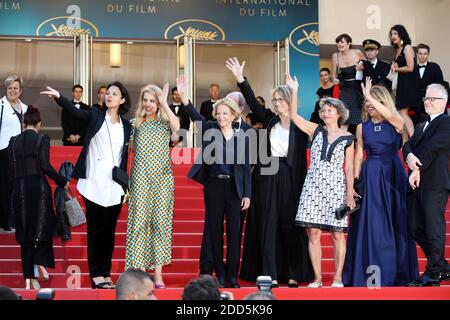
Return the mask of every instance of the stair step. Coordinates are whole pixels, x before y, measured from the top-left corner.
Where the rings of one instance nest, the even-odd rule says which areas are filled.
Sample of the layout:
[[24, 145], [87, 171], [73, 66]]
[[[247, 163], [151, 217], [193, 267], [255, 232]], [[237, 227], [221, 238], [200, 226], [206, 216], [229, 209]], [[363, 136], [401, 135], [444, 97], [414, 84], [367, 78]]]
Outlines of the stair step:
[[[54, 249], [55, 259], [87, 259], [87, 246], [54, 245]], [[172, 249], [172, 259], [199, 259], [200, 253], [200, 246], [183, 246], [174, 246]], [[20, 245], [12, 245], [10, 246], [0, 246], [0, 255], [1, 259], [21, 259], [20, 252]], [[125, 256], [125, 246], [120, 246], [116, 245], [113, 254], [113, 259], [123, 259]], [[322, 258], [329, 259], [333, 258], [333, 246], [322, 247]], [[418, 258], [425, 258], [425, 256], [421, 249], [417, 245], [417, 250]], [[445, 255], [446, 257], [450, 256], [450, 243], [445, 249]], [[226, 250], [226, 246], [224, 249], [224, 257]]]
[[[202, 233], [173, 233], [173, 246], [200, 246], [202, 238]], [[72, 234], [72, 240], [65, 241], [65, 245], [78, 246], [83, 246], [87, 245], [86, 238], [86, 233], [74, 232]], [[16, 245], [15, 235], [13, 234], [0, 234], [0, 243], [3, 245]], [[333, 244], [330, 233], [323, 233], [322, 235], [321, 242], [322, 246], [332, 246]], [[123, 246], [125, 245], [125, 233], [116, 233], [116, 245]], [[446, 243], [450, 245], [450, 235], [448, 232], [446, 235]], [[60, 239], [55, 239], [55, 244], [57, 245], [61, 243]]]

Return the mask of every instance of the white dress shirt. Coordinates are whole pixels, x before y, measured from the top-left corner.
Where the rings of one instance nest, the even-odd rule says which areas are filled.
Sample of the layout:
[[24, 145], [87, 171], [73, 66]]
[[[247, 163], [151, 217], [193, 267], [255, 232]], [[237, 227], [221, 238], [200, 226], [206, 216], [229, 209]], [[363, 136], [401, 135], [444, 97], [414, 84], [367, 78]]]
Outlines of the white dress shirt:
[[420, 78], [422, 79], [426, 68], [428, 62], [423, 63], [425, 64], [419, 64], [419, 67], [423, 65], [424, 67], [425, 65], [425, 68], [419, 68], [419, 70]]
[[375, 59], [372, 61], [370, 61], [371, 65], [372, 63], [373, 69], [375, 69], [378, 61], [377, 57], [376, 59]]
[[427, 130], [426, 129], [433, 120], [439, 116], [443, 114], [444, 113], [440, 113], [438, 114], [430, 115], [430, 121], [427, 121], [424, 127], [423, 131]]
[[[100, 129], [92, 139], [89, 145], [86, 168], [86, 179], [78, 179], [77, 188], [82, 195], [89, 200], [101, 206], [106, 207], [117, 205], [121, 203], [121, 198], [124, 194], [123, 188], [119, 184], [112, 180], [112, 171], [114, 166], [119, 166], [122, 158], [122, 152], [124, 141], [124, 130], [121, 120], [114, 125], [111, 121], [111, 117], [106, 113], [105, 121]], [[111, 141], [108, 132], [108, 127], [111, 137]], [[111, 142], [112, 144], [112, 153], [111, 150]]]
[[270, 133], [271, 155], [275, 157], [287, 157], [288, 153], [289, 142], [289, 138], [290, 130], [285, 128], [281, 126], [281, 123], [277, 123], [272, 129]]
[[[1, 125], [0, 140], [0, 151], [8, 147], [10, 139], [15, 136], [19, 135], [22, 131], [22, 125], [17, 116], [14, 109], [10, 104], [5, 95], [0, 101], [0, 115], [3, 107], [3, 116]], [[22, 108], [22, 116], [26, 112], [28, 107], [19, 100]]]

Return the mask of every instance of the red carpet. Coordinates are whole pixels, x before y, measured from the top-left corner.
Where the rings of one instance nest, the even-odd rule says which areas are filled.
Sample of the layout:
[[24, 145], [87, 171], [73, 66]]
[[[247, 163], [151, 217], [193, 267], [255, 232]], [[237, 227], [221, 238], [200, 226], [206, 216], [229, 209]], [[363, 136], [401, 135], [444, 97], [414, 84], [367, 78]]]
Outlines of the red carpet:
[[[176, 299], [180, 297], [181, 291], [174, 288], [183, 288], [187, 282], [198, 275], [198, 262], [204, 219], [204, 210], [202, 186], [188, 179], [186, 175], [191, 165], [187, 164], [174, 164], [175, 182], [175, 200], [173, 250], [173, 260], [171, 265], [164, 268], [164, 279], [169, 289], [163, 290], [158, 290], [158, 298], [163, 299]], [[46, 282], [41, 282], [41, 286], [61, 289], [70, 288], [83, 288], [88, 289], [90, 285], [87, 263], [86, 225], [72, 229], [72, 240], [66, 241], [55, 240], [55, 247], [56, 269], [50, 269], [50, 280]], [[281, 299], [415, 299], [431, 298], [436, 299], [443, 298], [450, 299], [450, 286], [445, 286], [448, 282], [440, 288], [422, 288], [418, 289], [402, 288], [385, 288], [377, 290], [369, 290], [365, 288], [348, 288], [337, 290], [326, 288], [317, 290], [303, 289], [285, 289], [281, 288], [274, 291]], [[0, 234], [0, 284], [15, 288], [24, 288], [24, 283], [22, 272], [19, 247], [15, 240], [14, 234]], [[117, 226], [116, 245], [113, 258], [112, 273], [114, 281], [123, 270], [124, 266], [127, 208], [123, 207]], [[323, 261], [322, 265], [325, 287], [331, 285], [334, 267], [332, 241], [329, 233], [324, 233], [322, 238], [323, 252]], [[111, 292], [88, 290], [71, 290], [57, 290], [57, 299], [98, 299], [111, 298]], [[51, 161], [57, 170], [62, 162], [68, 160], [75, 163], [80, 149], [76, 147], [51, 147]], [[255, 291], [254, 284], [242, 281], [240, 285], [249, 287], [234, 291], [237, 298], [241, 298], [251, 292]], [[180, 158], [193, 159], [193, 149], [183, 149], [180, 155], [172, 154], [173, 161], [179, 163]], [[447, 238], [446, 257], [450, 257], [450, 223], [447, 221]], [[426, 261], [422, 252], [418, 247], [420, 271], [423, 271]], [[450, 222], [450, 202], [447, 206], [446, 219]], [[23, 293], [24, 297], [32, 297], [33, 292]], [[74, 180], [71, 189], [76, 190]], [[175, 149], [176, 153], [180, 153], [180, 149]]]

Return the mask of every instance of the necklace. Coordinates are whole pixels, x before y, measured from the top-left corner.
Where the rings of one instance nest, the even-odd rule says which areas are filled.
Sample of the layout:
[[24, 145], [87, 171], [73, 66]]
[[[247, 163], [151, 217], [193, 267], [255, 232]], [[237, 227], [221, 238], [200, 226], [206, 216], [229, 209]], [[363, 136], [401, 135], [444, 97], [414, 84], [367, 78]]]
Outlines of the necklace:
[[373, 123], [374, 125], [374, 132], [381, 132], [382, 127], [381, 123], [382, 125], [381, 121], [380, 123]]

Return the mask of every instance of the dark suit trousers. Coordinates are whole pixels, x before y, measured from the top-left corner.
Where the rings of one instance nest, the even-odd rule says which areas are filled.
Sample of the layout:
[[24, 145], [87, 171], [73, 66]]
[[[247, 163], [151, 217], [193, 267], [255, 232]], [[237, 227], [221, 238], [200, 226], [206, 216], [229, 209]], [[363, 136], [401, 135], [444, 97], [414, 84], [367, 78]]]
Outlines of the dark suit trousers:
[[[205, 209], [206, 211], [204, 233], [202, 244], [200, 260], [200, 269], [206, 273], [212, 273], [211, 262], [212, 262], [217, 277], [237, 278], [240, 258], [240, 228], [242, 211], [240, 205], [241, 201], [237, 195], [234, 178], [229, 179], [209, 178], [205, 181], [204, 189]], [[227, 256], [226, 266], [223, 261], [223, 229], [224, 214], [226, 218]]]
[[445, 213], [446, 204], [449, 194], [447, 190], [435, 191], [437, 190], [425, 190], [419, 189], [412, 192], [408, 195], [408, 201], [410, 220], [410, 230], [413, 236], [426, 255], [427, 261], [426, 272], [435, 274], [441, 272], [448, 272], [449, 267], [445, 257], [446, 228]]
[[83, 197], [86, 207], [87, 231], [88, 257], [88, 262], [90, 277], [92, 278], [101, 276], [104, 277], [109, 277], [111, 268], [113, 249], [114, 251], [116, 223], [123, 204], [107, 207], [103, 207]]

